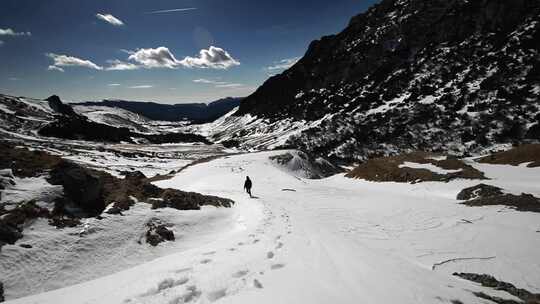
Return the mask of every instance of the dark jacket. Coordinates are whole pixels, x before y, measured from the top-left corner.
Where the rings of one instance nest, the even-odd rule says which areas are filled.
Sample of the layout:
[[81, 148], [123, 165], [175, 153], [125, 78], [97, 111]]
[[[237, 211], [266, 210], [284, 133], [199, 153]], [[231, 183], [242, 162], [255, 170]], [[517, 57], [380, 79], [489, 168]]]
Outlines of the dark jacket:
[[245, 182], [244, 187], [246, 189], [251, 189], [252, 185], [252, 183], [250, 179], [248, 177]]

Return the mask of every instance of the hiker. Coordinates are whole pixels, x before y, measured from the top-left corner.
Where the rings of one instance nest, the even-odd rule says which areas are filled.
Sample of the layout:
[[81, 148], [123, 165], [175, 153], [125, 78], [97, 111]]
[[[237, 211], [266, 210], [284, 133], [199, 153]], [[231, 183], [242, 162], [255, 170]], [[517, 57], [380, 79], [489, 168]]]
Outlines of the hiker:
[[248, 194], [249, 194], [251, 198], [252, 196], [251, 192], [252, 184], [252, 183], [248, 175], [246, 178], [246, 180], [244, 184], [244, 188]]

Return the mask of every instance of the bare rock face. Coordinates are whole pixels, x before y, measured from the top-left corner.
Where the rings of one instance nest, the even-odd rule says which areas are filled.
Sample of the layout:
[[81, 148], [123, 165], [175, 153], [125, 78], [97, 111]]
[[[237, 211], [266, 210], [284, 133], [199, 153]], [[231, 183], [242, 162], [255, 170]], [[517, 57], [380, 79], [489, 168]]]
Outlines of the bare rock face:
[[[539, 139], [540, 117], [535, 110], [539, 103], [537, 88], [540, 84], [540, 60], [539, 53], [540, 29], [540, 3], [536, 0], [432, 0], [383, 0], [365, 12], [352, 18], [347, 28], [338, 34], [324, 37], [311, 43], [304, 57], [288, 70], [269, 79], [251, 95], [242, 101], [236, 115], [250, 114], [273, 121], [289, 119], [297, 122], [323, 120], [291, 138], [285, 145], [318, 155], [337, 159], [360, 160], [376, 155], [414, 150], [470, 152], [497, 142], [524, 142], [528, 139]], [[252, 133], [239, 134], [235, 139], [242, 142], [242, 136], [252, 136], [261, 131], [254, 128]]]

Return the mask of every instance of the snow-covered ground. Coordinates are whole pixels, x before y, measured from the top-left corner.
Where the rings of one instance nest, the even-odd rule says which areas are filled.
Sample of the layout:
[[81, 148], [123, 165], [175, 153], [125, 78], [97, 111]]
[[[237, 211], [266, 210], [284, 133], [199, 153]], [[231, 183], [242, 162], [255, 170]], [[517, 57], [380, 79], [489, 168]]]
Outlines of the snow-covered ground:
[[[331, 303], [449, 303], [454, 300], [470, 303], [489, 303], [474, 296], [471, 292], [481, 290], [488, 294], [513, 298], [502, 292], [490, 290], [451, 275], [455, 271], [486, 273], [534, 292], [540, 292], [540, 266], [537, 261], [540, 251], [540, 214], [514, 211], [501, 206], [467, 207], [455, 199], [458, 191], [480, 182], [457, 180], [447, 183], [430, 182], [415, 184], [379, 183], [349, 179], [340, 174], [320, 181], [302, 179], [279, 167], [267, 158], [284, 152], [278, 151], [231, 156], [189, 167], [169, 180], [157, 182], [159, 186], [176, 188], [229, 197], [237, 201], [233, 208], [219, 210], [219, 215], [201, 216], [196, 221], [201, 230], [193, 229], [184, 241], [181, 237], [172, 245], [157, 249], [170, 254], [116, 273], [87, 282], [15, 300], [8, 303], [210, 303]], [[499, 186], [510, 192], [525, 192], [540, 196], [540, 168], [530, 168], [473, 164], [493, 179], [482, 182]], [[250, 199], [241, 190], [246, 174], [254, 181], [253, 193], [257, 197]], [[217, 218], [220, 226], [210, 232], [203, 226]], [[116, 257], [103, 261], [102, 266], [122, 260], [123, 255], [116, 253]], [[48, 284], [55, 285], [55, 276], [49, 276]], [[187, 220], [192, 217], [186, 213], [177, 216]]]

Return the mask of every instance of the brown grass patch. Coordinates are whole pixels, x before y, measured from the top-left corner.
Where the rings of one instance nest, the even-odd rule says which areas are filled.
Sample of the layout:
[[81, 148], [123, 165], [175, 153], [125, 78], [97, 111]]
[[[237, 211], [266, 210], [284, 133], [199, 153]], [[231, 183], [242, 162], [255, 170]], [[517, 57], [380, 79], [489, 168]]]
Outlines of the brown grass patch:
[[540, 144], [528, 144], [515, 147], [507, 151], [495, 153], [491, 155], [476, 160], [481, 163], [496, 164], [507, 164], [516, 166], [525, 163], [531, 163], [526, 166], [529, 167], [540, 167]]
[[[449, 181], [456, 178], [473, 179], [485, 179], [484, 174], [460, 160], [455, 158], [448, 157], [444, 160], [436, 160], [432, 158], [442, 155], [419, 151], [417, 152], [395, 156], [370, 159], [351, 171], [346, 176], [348, 177], [380, 182], [408, 182], [431, 181]], [[460, 170], [459, 172], [440, 174], [434, 172], [427, 169], [421, 169], [405, 167], [398, 167], [405, 162], [410, 162], [422, 164], [431, 164], [446, 170]]]

